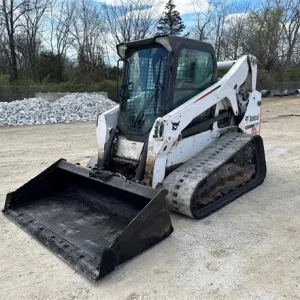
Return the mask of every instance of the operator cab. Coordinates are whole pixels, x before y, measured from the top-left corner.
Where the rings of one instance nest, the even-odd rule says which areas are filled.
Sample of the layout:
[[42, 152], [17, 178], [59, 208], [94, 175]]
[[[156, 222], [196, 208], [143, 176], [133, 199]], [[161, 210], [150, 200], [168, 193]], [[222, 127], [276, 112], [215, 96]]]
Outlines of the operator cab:
[[[156, 119], [165, 115], [210, 86], [217, 81], [217, 68], [213, 46], [203, 42], [181, 37], [171, 36], [155, 36], [157, 37], [137, 41], [119, 44], [117, 47], [118, 53], [123, 63], [123, 72], [122, 83], [120, 89], [120, 115], [118, 127], [125, 137], [130, 140], [139, 141], [143, 142], [147, 137]], [[205, 114], [210, 116], [213, 112], [210, 108]]]

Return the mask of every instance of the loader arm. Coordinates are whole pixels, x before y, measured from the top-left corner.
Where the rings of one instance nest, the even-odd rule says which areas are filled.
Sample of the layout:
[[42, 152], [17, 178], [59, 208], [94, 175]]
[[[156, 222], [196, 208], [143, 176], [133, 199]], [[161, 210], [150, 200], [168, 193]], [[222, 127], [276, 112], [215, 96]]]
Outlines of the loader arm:
[[[202, 112], [213, 106], [221, 101], [229, 101], [229, 105], [235, 115], [239, 115], [239, 104], [237, 100], [239, 88], [247, 79], [251, 74], [251, 72], [256, 72], [257, 66], [249, 63], [250, 56], [245, 55], [238, 60], [236, 62], [223, 78], [207, 89], [195, 96], [187, 102], [176, 109], [172, 111], [162, 118], [158, 120], [159, 124], [155, 124], [154, 128], [159, 127], [162, 121], [164, 124], [164, 131], [162, 149], [166, 146], [168, 147], [163, 151], [168, 151], [169, 149], [176, 140], [178, 136], [188, 124]], [[177, 128], [172, 127], [172, 123], [178, 124]], [[253, 84], [250, 90], [255, 91], [255, 87]]]

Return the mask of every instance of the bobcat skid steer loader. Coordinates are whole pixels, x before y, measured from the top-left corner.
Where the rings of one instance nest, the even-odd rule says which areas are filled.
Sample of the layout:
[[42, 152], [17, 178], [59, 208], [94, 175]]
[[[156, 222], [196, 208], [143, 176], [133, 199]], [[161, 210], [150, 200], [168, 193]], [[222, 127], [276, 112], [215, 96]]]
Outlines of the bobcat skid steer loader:
[[[89, 169], [60, 160], [14, 192], [8, 194], [3, 212], [22, 228], [90, 279], [97, 280], [109, 273], [118, 265], [140, 253], [170, 235], [173, 231], [168, 208], [174, 211], [193, 218], [203, 218], [261, 184], [266, 176], [266, 167], [263, 142], [260, 136], [261, 94], [256, 90], [257, 64], [256, 58], [250, 55], [242, 57], [235, 61], [216, 62], [213, 46], [206, 43], [176, 36], [157, 36], [152, 38], [120, 44], [116, 47], [123, 65], [122, 83], [119, 90], [120, 105], [98, 116], [96, 130], [98, 145], [97, 161]], [[222, 78], [218, 78], [218, 69], [230, 69]]]

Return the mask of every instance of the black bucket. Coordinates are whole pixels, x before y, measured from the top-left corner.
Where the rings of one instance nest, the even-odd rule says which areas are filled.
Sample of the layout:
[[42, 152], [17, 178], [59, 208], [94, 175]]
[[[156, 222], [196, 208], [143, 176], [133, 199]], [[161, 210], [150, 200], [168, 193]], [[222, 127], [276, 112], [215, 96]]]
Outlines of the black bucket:
[[5, 206], [3, 212], [23, 229], [44, 244], [90, 279], [97, 280], [108, 274], [118, 265], [142, 252], [170, 235], [173, 229], [165, 200], [167, 191], [154, 189], [116, 177], [110, 177], [104, 181], [98, 178], [89, 177], [89, 170], [69, 163], [64, 160], [59, 160], [23, 186], [11, 193], [7, 194]]

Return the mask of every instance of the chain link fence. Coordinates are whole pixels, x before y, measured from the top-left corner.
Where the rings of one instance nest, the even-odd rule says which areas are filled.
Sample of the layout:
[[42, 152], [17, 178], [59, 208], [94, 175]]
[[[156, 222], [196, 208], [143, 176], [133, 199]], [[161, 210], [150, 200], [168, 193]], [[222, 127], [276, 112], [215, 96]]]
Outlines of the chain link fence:
[[1, 86], [0, 84], [0, 101], [3, 102], [3, 101], [8, 102], [15, 100], [20, 100], [26, 98], [31, 98], [35, 97], [35, 93], [44, 91], [45, 92], [56, 92], [59, 88], [54, 86], [52, 87], [47, 87], [27, 86]]
[[117, 100], [116, 89], [116, 82], [112, 81], [106, 81], [96, 84], [90, 85], [90, 86], [70, 84], [69, 83], [57, 85], [36, 85], [26, 86], [0, 85], [0, 102], [8, 102], [16, 100], [21, 100], [25, 98], [34, 98], [36, 93], [74, 93], [78, 92], [80, 93], [89, 92], [87, 93], [96, 92], [107, 92], [110, 99], [115, 101]]
[[[25, 98], [34, 98], [36, 93], [56, 93], [60, 92], [62, 93], [89, 92], [108, 92], [108, 97], [112, 100], [117, 101], [116, 82], [112, 81], [107, 81], [96, 85], [87, 86], [81, 85], [70, 84], [50, 85], [45, 86], [41, 85], [22, 86], [0, 85], [0, 102], [8, 102], [16, 100], [21, 100]], [[274, 82], [264, 83], [263, 85], [258, 82], [257, 87], [258, 90], [270, 90], [273, 92], [280, 92], [286, 89], [293, 91], [300, 88], [300, 81], [298, 82]]]
[[286, 89], [294, 91], [292, 90], [300, 89], [300, 82], [271, 82], [260, 85], [258, 81], [257, 86], [258, 90], [265, 90], [278, 91], [278, 92], [282, 91]]

